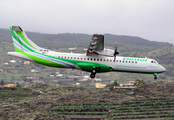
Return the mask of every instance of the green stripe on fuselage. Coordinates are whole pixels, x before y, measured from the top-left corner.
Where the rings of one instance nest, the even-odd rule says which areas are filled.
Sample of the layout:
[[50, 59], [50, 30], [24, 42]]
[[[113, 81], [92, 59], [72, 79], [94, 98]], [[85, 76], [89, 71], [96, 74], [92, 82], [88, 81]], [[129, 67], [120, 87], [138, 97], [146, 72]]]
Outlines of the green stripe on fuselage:
[[[24, 51], [20, 52], [19, 53], [24, 55], [31, 59], [37, 63], [48, 66], [62, 68], [66, 68], [66, 67], [58, 63], [52, 61], [50, 62], [46, 59], [35, 56], [30, 54], [26, 52], [22, 52]], [[18, 49], [17, 47], [16, 49]]]
[[[64, 61], [69, 63], [73, 64], [75, 64], [71, 66], [75, 67], [75, 65], [79, 66], [82, 70], [86, 71], [91, 72], [94, 67], [98, 67], [102, 68], [97, 72], [107, 72], [112, 70], [112, 68], [109, 68], [111, 67], [103, 64], [90, 62], [82, 61], [73, 60], [60, 58], [56, 58], [56, 57], [40, 53], [36, 52], [33, 52], [33, 53], [43, 56], [58, 60]], [[21, 51], [20, 53], [28, 57], [34, 61], [41, 64], [54, 67], [64, 68], [66, 67], [62, 65], [63, 67], [60, 66], [60, 65], [61, 64], [57, 65], [58, 63], [45, 59], [38, 57], [34, 55], [32, 55], [26, 52], [24, 52], [20, 50], [17, 51]], [[18, 49], [17, 47], [14, 49]]]

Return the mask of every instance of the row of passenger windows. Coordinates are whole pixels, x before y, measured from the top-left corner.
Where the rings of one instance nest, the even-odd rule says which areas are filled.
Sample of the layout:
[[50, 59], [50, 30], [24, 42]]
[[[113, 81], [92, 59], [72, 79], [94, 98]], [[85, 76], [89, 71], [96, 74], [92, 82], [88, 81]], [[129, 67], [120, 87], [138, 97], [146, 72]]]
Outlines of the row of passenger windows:
[[[103, 59], [89, 58], [85, 58], [79, 57], [81, 58], [77, 57], [70, 57], [62, 56], [58, 56], [58, 58], [72, 59], [73, 59], [77, 60], [75, 59], [80, 60], [85, 60], [98, 61], [104, 61], [111, 62], [115, 62], [115, 60], [107, 59]], [[116, 62], [130, 63], [137, 63], [137, 61], [130, 61], [120, 60], [116, 60]]]

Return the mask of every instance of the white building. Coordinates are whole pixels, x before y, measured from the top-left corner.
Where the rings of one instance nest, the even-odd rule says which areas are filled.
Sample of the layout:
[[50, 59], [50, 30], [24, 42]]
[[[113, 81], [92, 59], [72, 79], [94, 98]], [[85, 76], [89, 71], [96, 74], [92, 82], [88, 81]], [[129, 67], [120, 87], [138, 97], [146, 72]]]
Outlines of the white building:
[[55, 76], [59, 77], [62, 77], [64, 75], [62, 74], [59, 74]]
[[9, 62], [13, 63], [17, 62], [15, 60], [10, 60]]
[[93, 80], [98, 81], [103, 81], [100, 79], [96, 79], [96, 78]]
[[5, 62], [7, 63], [3, 63], [6, 65], [8, 65], [8, 62]]
[[84, 77], [84, 79], [90, 79], [90, 77], [86, 75], [82, 77]]
[[80, 85], [80, 83], [76, 83], [75, 85]]
[[72, 50], [70, 51], [75, 50], [78, 48], [75, 47], [73, 48], [68, 48], [68, 50]]

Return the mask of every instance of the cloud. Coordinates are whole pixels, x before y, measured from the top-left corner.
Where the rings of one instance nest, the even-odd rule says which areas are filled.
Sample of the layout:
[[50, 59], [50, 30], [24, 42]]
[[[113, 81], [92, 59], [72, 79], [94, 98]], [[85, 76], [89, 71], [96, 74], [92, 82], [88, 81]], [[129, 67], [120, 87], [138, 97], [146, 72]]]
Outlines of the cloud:
[[126, 35], [137, 36], [156, 41], [162, 41], [173, 42], [174, 37], [173, 33], [174, 29], [174, 25], [173, 24], [174, 18], [173, 16], [174, 12], [173, 8], [174, 2], [173, 0], [114, 0], [59, 0], [24, 0], [7, 0], [5, 1], [1, 1], [0, 7], [1, 25], [2, 28], [7, 28], [11, 25], [18, 25], [22, 26], [25, 30], [29, 31], [45, 33], [64, 33], [68, 32], [73, 33], [84, 33], [88, 34], [99, 33], [110, 33], [120, 35]]

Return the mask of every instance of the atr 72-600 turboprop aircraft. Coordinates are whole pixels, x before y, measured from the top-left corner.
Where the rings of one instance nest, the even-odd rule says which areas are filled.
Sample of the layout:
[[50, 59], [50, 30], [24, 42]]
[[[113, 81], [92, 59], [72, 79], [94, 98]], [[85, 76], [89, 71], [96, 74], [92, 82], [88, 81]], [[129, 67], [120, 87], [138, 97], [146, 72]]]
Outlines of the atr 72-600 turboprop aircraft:
[[117, 52], [117, 43], [115, 50], [107, 49], [104, 48], [104, 35], [98, 34], [94, 34], [91, 41], [86, 54], [77, 54], [71, 53], [57, 52], [46, 49], [43, 48], [38, 46], [29, 39], [26, 35], [24, 31], [21, 27], [17, 26], [10, 27], [15, 50], [15, 52], [8, 52], [8, 54], [17, 57], [32, 61], [43, 65], [60, 68], [68, 68], [81, 70], [89, 72], [91, 72], [90, 77], [93, 78], [95, 77], [96, 73], [107, 72], [115, 71], [118, 72], [142, 73], [148, 74], [152, 74], [154, 75], [154, 79], [157, 79], [157, 74], [165, 72], [166, 70], [162, 65], [158, 64], [158, 62], [153, 59], [145, 58], [126, 57], [116, 56], [120, 53]]

